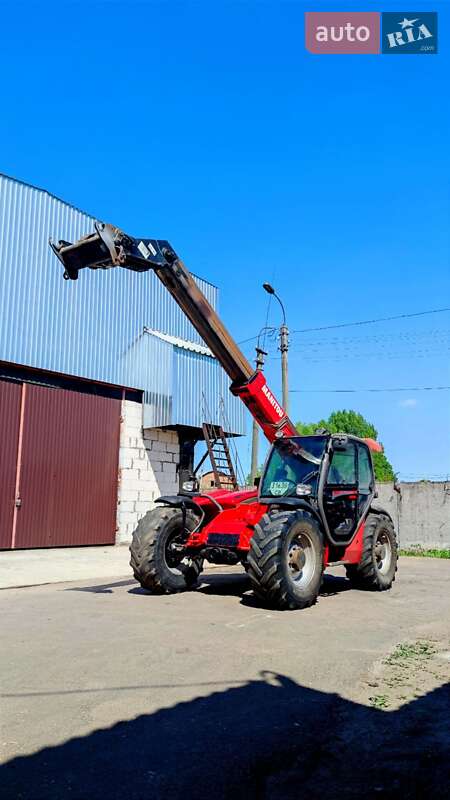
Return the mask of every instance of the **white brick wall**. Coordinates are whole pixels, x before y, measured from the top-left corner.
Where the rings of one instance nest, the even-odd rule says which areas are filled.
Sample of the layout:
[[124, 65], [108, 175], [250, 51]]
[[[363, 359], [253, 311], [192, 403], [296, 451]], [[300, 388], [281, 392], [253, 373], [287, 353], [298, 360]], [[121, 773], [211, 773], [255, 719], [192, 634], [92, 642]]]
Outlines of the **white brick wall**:
[[139, 519], [151, 508], [155, 507], [154, 499], [163, 494], [176, 494], [178, 490], [178, 479], [176, 468], [179, 458], [179, 446], [177, 433], [160, 429], [142, 429], [142, 407], [140, 403], [126, 400], [122, 402], [122, 416], [119, 458], [119, 478], [116, 543], [129, 542]]

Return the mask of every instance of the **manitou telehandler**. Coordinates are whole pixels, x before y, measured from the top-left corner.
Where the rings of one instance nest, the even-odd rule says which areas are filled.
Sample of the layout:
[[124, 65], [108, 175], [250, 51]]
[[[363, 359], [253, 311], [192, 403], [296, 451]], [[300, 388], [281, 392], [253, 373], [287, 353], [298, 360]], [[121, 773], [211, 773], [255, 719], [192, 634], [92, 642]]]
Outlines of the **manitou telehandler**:
[[385, 590], [391, 588], [397, 568], [397, 545], [392, 518], [372, 504], [376, 495], [371, 450], [381, 450], [381, 446], [372, 440], [321, 431], [312, 436], [301, 436], [267, 385], [263, 373], [254, 371], [169, 243], [162, 240], [132, 238], [109, 224], [96, 224], [95, 232], [72, 244], [66, 241], [50, 244], [64, 266], [66, 279], [76, 280], [81, 268], [102, 269], [121, 267], [138, 272], [153, 270], [185, 313], [231, 379], [231, 392], [243, 401], [272, 445], [258, 487], [240, 491], [214, 490], [207, 494], [199, 492], [195, 479], [184, 481], [178, 495], [159, 498], [157, 508], [149, 511], [140, 521], [133, 535], [130, 563], [136, 578], [145, 589], [161, 593], [177, 592], [194, 586], [205, 560], [217, 564], [244, 564], [254, 592], [263, 603], [282, 610], [309, 607], [317, 599], [325, 567], [334, 564], [343, 564], [352, 583], [359, 588]]

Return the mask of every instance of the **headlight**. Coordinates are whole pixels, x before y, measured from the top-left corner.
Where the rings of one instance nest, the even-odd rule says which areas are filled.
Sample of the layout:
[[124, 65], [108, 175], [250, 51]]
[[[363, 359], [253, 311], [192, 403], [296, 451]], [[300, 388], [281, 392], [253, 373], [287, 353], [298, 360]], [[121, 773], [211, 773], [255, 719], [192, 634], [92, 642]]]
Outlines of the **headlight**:
[[296, 495], [299, 496], [311, 495], [312, 489], [310, 485], [308, 484], [297, 484], [296, 489]]
[[197, 491], [198, 486], [196, 481], [192, 480], [191, 481], [187, 481], [183, 482], [182, 486], [182, 490], [185, 492], [193, 492]]

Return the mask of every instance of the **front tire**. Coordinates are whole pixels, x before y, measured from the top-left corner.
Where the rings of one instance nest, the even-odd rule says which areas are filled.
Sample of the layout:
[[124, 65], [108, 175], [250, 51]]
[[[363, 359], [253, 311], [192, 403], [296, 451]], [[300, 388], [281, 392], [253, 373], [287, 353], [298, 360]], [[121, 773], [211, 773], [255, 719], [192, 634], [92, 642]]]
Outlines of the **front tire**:
[[[190, 588], [194, 586], [202, 569], [203, 560], [183, 557], [183, 553], [173, 547], [174, 542], [182, 536], [183, 516], [181, 510], [165, 506], [150, 510], [140, 521], [134, 533], [130, 547], [130, 563], [135, 578], [143, 588], [158, 594], [176, 593]], [[198, 517], [188, 510], [186, 516], [186, 529], [191, 532], [198, 524]]]
[[254, 593], [266, 604], [279, 609], [299, 609], [309, 607], [315, 603], [320, 589], [323, 571], [323, 540], [319, 525], [313, 516], [302, 510], [297, 511], [283, 511], [264, 515], [255, 527], [255, 532], [251, 540], [248, 558], [248, 572]]
[[395, 579], [398, 559], [398, 550], [395, 532], [393, 524], [389, 517], [384, 514], [369, 514], [366, 520], [363, 537], [363, 545], [362, 556], [359, 564], [346, 566], [347, 576], [356, 588], [374, 591], [384, 591], [390, 589]]

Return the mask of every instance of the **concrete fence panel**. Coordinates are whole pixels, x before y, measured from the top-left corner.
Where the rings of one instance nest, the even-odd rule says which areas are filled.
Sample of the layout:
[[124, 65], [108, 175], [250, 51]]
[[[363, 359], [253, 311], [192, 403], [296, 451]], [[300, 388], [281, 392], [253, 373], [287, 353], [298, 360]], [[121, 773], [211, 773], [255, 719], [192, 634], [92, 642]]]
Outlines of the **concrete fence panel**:
[[434, 482], [422, 481], [413, 483], [402, 483], [398, 484], [399, 491], [395, 491], [393, 483], [381, 483], [377, 486], [379, 495], [374, 504], [384, 508], [393, 518], [402, 548], [415, 547], [422, 547], [426, 549], [450, 549], [450, 482]]

